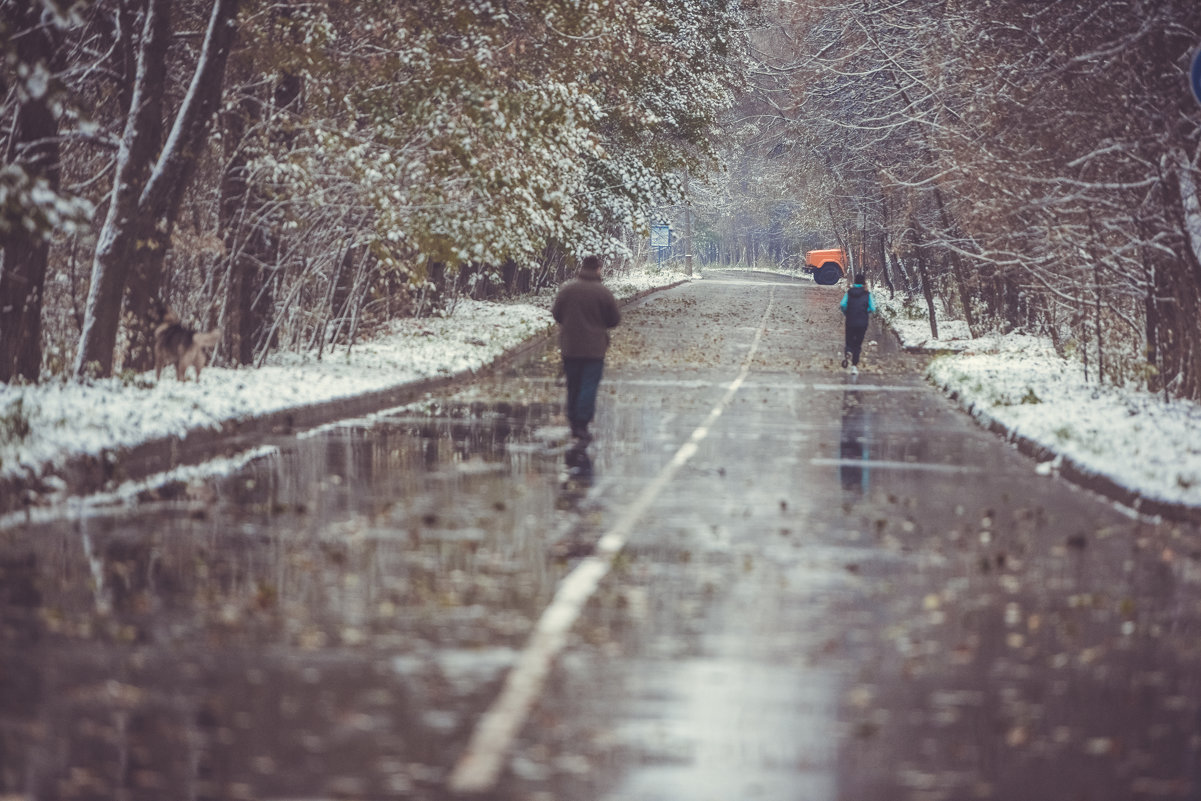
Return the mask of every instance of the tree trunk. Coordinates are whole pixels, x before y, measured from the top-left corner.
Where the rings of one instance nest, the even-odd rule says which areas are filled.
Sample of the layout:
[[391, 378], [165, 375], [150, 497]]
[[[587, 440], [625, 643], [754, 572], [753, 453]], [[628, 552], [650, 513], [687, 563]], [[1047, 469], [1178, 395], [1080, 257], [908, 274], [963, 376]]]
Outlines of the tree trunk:
[[207, 145], [209, 124], [220, 105], [225, 69], [236, 31], [235, 20], [239, 0], [214, 0], [205, 40], [188, 93], [177, 114], [174, 125], [152, 175], [139, 200], [139, 210], [145, 223], [145, 246], [135, 248], [131, 279], [126, 292], [126, 312], [131, 324], [129, 348], [123, 364], [127, 369], [144, 370], [153, 366], [153, 330], [161, 320], [160, 290], [166, 255], [183, 196]]
[[922, 294], [926, 302], [928, 313], [932, 339], [939, 339], [937, 320], [936, 304], [934, 300], [932, 283], [928, 268], [925, 248], [917, 231], [916, 222], [912, 222], [911, 227], [914, 240], [914, 252], [917, 263], [917, 270], [920, 281]]
[[[973, 308], [973, 296], [967, 272], [958, 253], [948, 248], [947, 254], [949, 258], [956, 290], [970, 334], [973, 338], [979, 336], [981, 332]], [[962, 240], [959, 229], [952, 219], [946, 205], [941, 189], [935, 187], [933, 194], [936, 202], [940, 218], [947, 236]]]
[[221, 125], [224, 139], [233, 149], [226, 155], [227, 166], [221, 177], [218, 225], [228, 258], [224, 314], [221, 324], [224, 335], [225, 354], [231, 364], [245, 365], [253, 363], [253, 342], [248, 333], [245, 317], [250, 303], [248, 275], [253, 268], [251, 262], [261, 255], [261, 234], [251, 220], [247, 169], [249, 160], [247, 145], [243, 140], [246, 130], [258, 116], [259, 100], [247, 98], [223, 116]]
[[75, 365], [75, 375], [111, 376], [122, 300], [140, 220], [137, 203], [141, 188], [148, 179], [151, 165], [161, 139], [161, 105], [166, 73], [165, 64], [169, 27], [168, 0], [150, 0], [142, 12], [134, 75], [126, 77], [126, 83], [132, 84], [124, 131], [121, 139], [107, 217], [101, 230], [93, 262], [91, 283], [85, 307], [84, 325]]
[[[262, 218], [262, 210], [268, 203], [257, 186], [250, 183], [247, 173], [250, 145], [243, 141], [246, 130], [262, 122], [264, 102], [259, 98], [248, 95], [237, 107], [224, 116], [224, 139], [233, 148], [221, 183], [220, 227], [229, 257], [226, 308], [226, 318], [223, 325], [228, 357], [233, 364], [246, 365], [255, 363], [256, 350], [267, 343], [274, 297], [271, 264], [278, 245], [276, 238]], [[299, 100], [303, 83], [298, 76], [285, 73], [275, 87], [272, 102], [275, 109], [290, 108]], [[270, 141], [286, 152], [293, 138], [293, 134], [273, 132]]]
[[1102, 317], [1104, 300], [1103, 295], [1103, 288], [1100, 275], [1100, 262], [1094, 259], [1094, 281], [1095, 285], [1094, 324], [1094, 332], [1098, 348], [1097, 367], [1098, 383], [1104, 383], [1105, 377], [1105, 361], [1103, 327], [1103, 321]]
[[885, 233], [881, 232], [878, 236], [878, 245], [881, 274], [888, 289], [890, 298], [895, 297], [896, 291], [894, 283], [889, 266], [889, 255]]
[[[1144, 273], [1145, 290], [1143, 297], [1145, 347], [1144, 352], [1145, 363], [1147, 367], [1147, 389], [1154, 394], [1166, 386], [1160, 356], [1159, 334], [1160, 318], [1158, 297], [1159, 283], [1157, 264], [1148, 247], [1144, 244], [1140, 248], [1141, 261]], [[1148, 241], [1145, 224], [1139, 219], [1139, 230], [1144, 242]]]
[[1182, 241], [1178, 257], [1166, 262], [1156, 272], [1167, 272], [1165, 283], [1169, 285], [1167, 297], [1174, 297], [1173, 311], [1176, 318], [1171, 335], [1174, 341], [1171, 353], [1164, 353], [1164, 362], [1171, 358], [1175, 372], [1173, 391], [1180, 397], [1195, 401], [1201, 400], [1201, 327], [1197, 324], [1201, 316], [1201, 234], [1201, 200], [1191, 164], [1182, 157], [1177, 160], [1175, 178], [1163, 182], [1165, 207]]
[[118, 156], [118, 166], [108, 216], [102, 230], [93, 265], [92, 282], [85, 313], [85, 323], [75, 367], [76, 375], [112, 375], [117, 332], [121, 321], [122, 297], [126, 295], [131, 346], [126, 356], [126, 368], [141, 369], [151, 366], [153, 329], [160, 320], [158, 294], [166, 251], [183, 194], [206, 141], [208, 124], [220, 100], [223, 74], [236, 29], [233, 23], [239, 0], [214, 0], [204, 43], [192, 80], [161, 153], [158, 148], [162, 121], [161, 104], [166, 71], [166, 49], [170, 31], [168, 15], [170, 0], [150, 0], [144, 13], [131, 106]]
[[921, 283], [923, 296], [926, 302], [930, 324], [931, 336], [935, 339], [939, 338], [937, 322], [937, 313], [927, 265], [924, 256], [919, 253], [917, 258], [918, 264], [918, 271]]
[[332, 344], [348, 324], [352, 314], [352, 304], [354, 300], [356, 285], [356, 276], [354, 268], [356, 254], [353, 246], [346, 246], [338, 262], [331, 280], [328, 314], [333, 323], [332, 332], [327, 325], [322, 333], [322, 339]]
[[914, 281], [906, 265], [906, 261], [898, 256], [894, 250], [890, 249], [888, 255], [890, 263], [907, 297], [911, 297], [914, 289]]
[[[23, 225], [14, 225], [5, 234], [3, 248], [0, 252], [0, 382], [6, 383], [18, 377], [35, 383], [39, 377], [42, 359], [41, 316], [49, 252], [49, 231], [28, 229]], [[37, 96], [28, 96], [18, 106], [5, 163], [19, 165], [32, 185], [43, 181], [56, 194], [60, 183], [60, 155], [57, 141], [58, 125], [51, 108], [52, 97], [44, 92]], [[39, 23], [40, 9], [37, 5], [19, 3], [12, 29], [23, 32], [15, 41], [19, 62], [30, 65], [41, 64], [52, 74], [56, 73], [57, 45], [53, 27]]]

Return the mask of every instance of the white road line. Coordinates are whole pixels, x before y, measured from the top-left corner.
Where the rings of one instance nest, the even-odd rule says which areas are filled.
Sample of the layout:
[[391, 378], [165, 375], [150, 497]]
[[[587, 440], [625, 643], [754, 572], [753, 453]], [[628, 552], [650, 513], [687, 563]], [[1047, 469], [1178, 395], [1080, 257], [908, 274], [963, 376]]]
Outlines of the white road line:
[[748, 279], [726, 278], [719, 279], [706, 279], [704, 284], [713, 285], [723, 285], [744, 286], [765, 287], [778, 288], [776, 287], [791, 288], [796, 288], [804, 286], [809, 282], [799, 281], [792, 282], [776, 281], [761, 281]]
[[523, 652], [507, 676], [500, 694], [478, 723], [466, 748], [449, 777], [448, 786], [453, 793], [475, 795], [489, 792], [495, 786], [507, 754], [541, 691], [554, 659], [562, 649], [584, 606], [611, 567], [614, 559], [626, 544], [637, 522], [679, 471], [693, 456], [749, 374], [752, 360], [760, 345], [774, 301], [773, 287], [767, 306], [738, 375], [704, 421], [681, 446], [670, 461], [643, 490], [599, 541], [595, 553], [584, 559], [560, 584], [553, 599], [540, 618]]
[[[819, 392], [833, 392], [837, 391], [861, 393], [872, 392], [921, 392], [930, 389], [929, 385], [922, 384], [906, 385], [867, 384], [849, 383], [809, 383], [801, 378], [795, 381], [754, 380], [746, 384], [746, 389], [766, 389], [807, 390]], [[691, 389], [706, 389], [722, 386], [723, 382], [708, 381], [697, 379], [628, 379], [606, 375], [604, 383], [610, 387], [655, 387]], [[562, 384], [562, 378], [542, 377], [522, 378], [525, 383], [540, 384]]]
[[882, 469], [956, 473], [982, 473], [982, 468], [975, 466], [900, 461], [841, 458], [812, 458], [809, 464], [821, 466], [858, 467], [865, 469]]
[[931, 388], [927, 385], [892, 385], [870, 384], [814, 384], [809, 388], [815, 391], [874, 392], [921, 392]]

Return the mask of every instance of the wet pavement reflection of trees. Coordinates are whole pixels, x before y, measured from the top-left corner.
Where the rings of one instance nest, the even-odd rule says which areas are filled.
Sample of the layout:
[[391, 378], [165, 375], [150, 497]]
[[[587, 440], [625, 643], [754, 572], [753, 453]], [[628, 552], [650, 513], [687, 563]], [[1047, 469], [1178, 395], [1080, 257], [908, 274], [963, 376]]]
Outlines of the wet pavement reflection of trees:
[[538, 436], [558, 410], [552, 403], [475, 405], [410, 410], [366, 429], [346, 425], [303, 439], [225, 479], [167, 486], [143, 495], [135, 509], [113, 508], [65, 522], [0, 532], [0, 793], [33, 798], [245, 798], [336, 796], [420, 797], [438, 785], [446, 761], [523, 641], [561, 572], [562, 561], [550, 558], [563, 515], [577, 515], [582, 479], [566, 474], [561, 452]]
[[[649, 514], [579, 626], [576, 642], [517, 749], [505, 798], [561, 798], [630, 801], [710, 797], [821, 801], [918, 801], [988, 799], [1125, 801], [1201, 797], [1201, 568], [1201, 531], [1195, 526], [1136, 519], [1057, 478], [1038, 474], [1033, 464], [920, 383], [902, 354], [873, 352], [857, 383], [833, 371], [820, 290], [788, 294], [782, 287], [763, 342], [769, 352], [682, 473]], [[705, 385], [703, 367], [654, 383], [679, 347], [672, 337], [716, 337], [715, 327], [681, 335], [667, 324], [676, 308], [736, 318], [733, 287], [708, 305], [699, 286], [690, 298], [662, 297], [638, 329], [663, 326], [609, 372], [624, 405], [617, 426], [642, 409], [664, 406], [674, 414], [675, 434], [646, 427], [642, 445], [683, 440], [710, 403], [684, 381]]]
[[[576, 625], [491, 797], [508, 801], [636, 801], [726, 798], [885, 801], [1201, 798], [1201, 530], [1133, 517], [1035, 467], [923, 384], [913, 360], [871, 343], [858, 383], [838, 373], [837, 292], [735, 276], [697, 282], [628, 310], [607, 362], [594, 443], [584, 452], [565, 450], [553, 347], [523, 367], [421, 405], [280, 443], [280, 452], [224, 479], [169, 486], [143, 496], [139, 504], [0, 532], [0, 799], [443, 799], [444, 779], [559, 580], [703, 424], [694, 454], [646, 510]], [[717, 419], [711, 416], [761, 326], [763, 339], [744, 384]]]

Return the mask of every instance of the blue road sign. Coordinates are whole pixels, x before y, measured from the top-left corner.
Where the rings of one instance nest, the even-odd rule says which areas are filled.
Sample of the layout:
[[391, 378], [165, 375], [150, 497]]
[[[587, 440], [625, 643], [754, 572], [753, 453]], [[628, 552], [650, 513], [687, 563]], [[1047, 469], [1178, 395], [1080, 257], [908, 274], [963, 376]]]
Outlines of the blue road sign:
[[660, 248], [665, 248], [669, 247], [671, 243], [670, 238], [671, 230], [669, 225], [656, 224], [651, 226], [651, 247]]
[[1191, 65], [1190, 76], [1190, 80], [1192, 91], [1198, 103], [1201, 103], [1201, 46], [1195, 53]]

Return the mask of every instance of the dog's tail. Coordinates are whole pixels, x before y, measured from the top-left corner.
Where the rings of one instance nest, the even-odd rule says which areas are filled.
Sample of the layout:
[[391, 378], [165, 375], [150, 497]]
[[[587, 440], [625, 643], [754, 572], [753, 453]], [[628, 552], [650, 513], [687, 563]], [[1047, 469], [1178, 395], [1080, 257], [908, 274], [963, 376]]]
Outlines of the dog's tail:
[[218, 327], [208, 332], [197, 332], [193, 334], [192, 340], [195, 345], [206, 348], [212, 348], [220, 341], [221, 335], [221, 331]]

